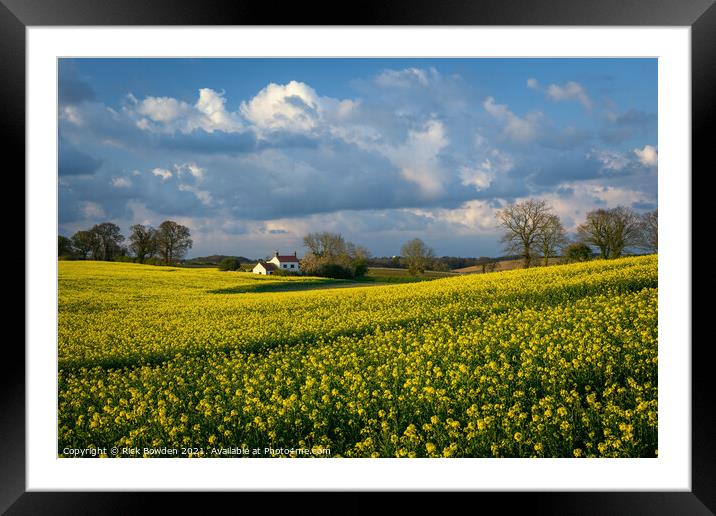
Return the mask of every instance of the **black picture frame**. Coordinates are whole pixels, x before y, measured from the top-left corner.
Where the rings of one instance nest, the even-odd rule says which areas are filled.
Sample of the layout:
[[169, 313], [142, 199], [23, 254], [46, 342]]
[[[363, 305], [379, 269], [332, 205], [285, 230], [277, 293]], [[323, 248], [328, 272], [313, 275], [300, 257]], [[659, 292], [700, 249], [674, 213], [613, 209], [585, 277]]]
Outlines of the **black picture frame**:
[[[3, 143], [3, 155], [25, 170], [25, 28], [31, 26], [136, 25], [456, 25], [690, 26], [692, 42], [692, 171], [713, 172], [715, 163], [710, 130], [716, 119], [716, 9], [715, 0], [460, 0], [441, 1], [415, 0], [403, 2], [371, 0], [341, 5], [337, 1], [324, 7], [317, 3], [287, 3], [279, 6], [265, 2], [206, 0], [199, 2], [119, 0], [0, 0], [0, 119], [7, 130]], [[688, 492], [589, 492], [471, 493], [479, 503], [497, 503], [514, 510], [515, 504], [537, 514], [713, 514], [716, 510], [716, 494], [714, 405], [710, 395], [711, 366], [707, 355], [710, 339], [682, 343], [692, 348], [692, 490]], [[25, 434], [25, 382], [24, 353], [12, 339], [7, 340], [5, 350], [14, 345], [17, 356], [8, 360], [0, 378], [2, 403], [0, 413], [0, 510], [9, 514], [127, 514], [136, 509], [169, 511], [174, 504], [186, 511], [195, 506], [206, 510], [206, 497], [188, 493], [136, 493], [26, 492], [25, 485]], [[294, 512], [333, 512], [330, 499], [322, 496], [319, 504], [298, 502], [295, 495], [264, 494], [259, 503], [284, 504]], [[340, 503], [340, 513], [365, 513], [375, 506], [363, 493], [349, 493]], [[425, 506], [424, 494], [415, 493], [402, 499], [406, 512], [412, 504]], [[242, 505], [248, 502], [246, 493], [239, 493]], [[25, 277], [33, 273], [25, 268]]]

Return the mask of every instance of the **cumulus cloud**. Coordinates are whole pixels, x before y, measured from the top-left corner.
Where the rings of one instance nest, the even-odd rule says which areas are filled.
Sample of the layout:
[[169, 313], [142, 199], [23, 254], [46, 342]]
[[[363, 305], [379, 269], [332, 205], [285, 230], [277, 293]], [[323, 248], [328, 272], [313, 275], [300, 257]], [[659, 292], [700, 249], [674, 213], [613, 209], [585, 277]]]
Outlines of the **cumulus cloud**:
[[207, 190], [202, 190], [195, 186], [183, 183], [178, 186], [179, 191], [192, 192], [201, 203], [205, 205], [210, 205], [213, 199], [211, 193]]
[[486, 98], [483, 104], [484, 109], [496, 120], [503, 125], [504, 134], [517, 141], [524, 142], [534, 140], [538, 134], [538, 126], [543, 117], [542, 113], [538, 112], [533, 112], [529, 113], [523, 118], [519, 117], [509, 110], [507, 104], [497, 104], [492, 96]]
[[401, 70], [385, 70], [376, 77], [375, 82], [379, 85], [385, 87], [392, 87], [405, 88], [415, 86], [427, 86], [433, 81], [440, 80], [440, 74], [433, 67], [427, 70], [416, 68], [409, 68]]
[[316, 126], [319, 116], [319, 100], [315, 90], [306, 84], [294, 80], [285, 85], [272, 83], [268, 85], [249, 101], [241, 103], [240, 110], [244, 117], [257, 127], [264, 130], [274, 130], [283, 129], [291, 131], [309, 131]]
[[160, 168], [155, 168], [151, 171], [153, 175], [159, 177], [164, 181], [165, 181], [173, 176], [172, 172], [166, 169]]
[[111, 182], [112, 186], [115, 188], [128, 188], [132, 186], [132, 182], [130, 178], [126, 177], [112, 177]]
[[85, 219], [95, 220], [105, 216], [105, 212], [101, 205], [95, 202], [89, 201], [83, 201], [79, 203], [81, 211]]
[[443, 190], [442, 180], [444, 176], [437, 160], [438, 153], [450, 143], [445, 134], [444, 124], [437, 120], [429, 120], [421, 129], [409, 131], [407, 139], [403, 145], [396, 147], [384, 147], [383, 151], [394, 164], [399, 167], [403, 176], [406, 180], [416, 184], [425, 196], [432, 197], [439, 195]]
[[641, 149], [637, 148], [633, 150], [634, 153], [637, 157], [640, 163], [646, 166], [653, 167], [657, 165], [658, 160], [658, 156], [657, 149], [650, 145], [646, 145]]
[[630, 165], [631, 161], [626, 155], [612, 150], [604, 149], [592, 149], [587, 155], [588, 158], [594, 159], [600, 163], [603, 169], [610, 171], [622, 171]]
[[198, 129], [211, 133], [218, 131], [228, 133], [239, 132], [243, 130], [243, 126], [237, 113], [232, 113], [227, 110], [224, 95], [209, 88], [200, 88], [199, 97], [195, 104], [191, 105], [183, 101], [170, 97], [147, 97], [139, 101], [130, 93], [127, 97], [131, 103], [124, 108], [128, 114], [137, 118], [135, 123], [138, 128], [145, 131], [160, 132], [175, 132], [190, 133]]
[[181, 102], [173, 98], [165, 97], [147, 97], [137, 105], [137, 112], [155, 122], [169, 123], [174, 121], [183, 116], [186, 116], [191, 110], [191, 106], [184, 102]]
[[592, 110], [592, 102], [583, 85], [574, 81], [569, 81], [561, 85], [557, 84], [549, 84], [546, 88], [542, 88], [539, 83], [535, 78], [529, 78], [527, 82], [528, 88], [541, 91], [550, 99], [557, 102], [564, 101], [578, 101], [588, 110]]
[[203, 180], [206, 170], [200, 167], [195, 163], [184, 163], [182, 164], [174, 164], [173, 168], [179, 177], [187, 174], [193, 177], [199, 181]]
[[474, 167], [464, 166], [461, 167], [459, 173], [462, 184], [472, 186], [478, 191], [484, 190], [490, 186], [497, 174], [509, 172], [514, 166], [514, 160], [508, 155], [503, 153], [496, 149], [494, 149], [489, 153], [489, 157], [485, 158], [481, 163]]
[[240, 108], [241, 114], [261, 133], [279, 131], [284, 131], [302, 133], [310, 133], [321, 126], [329, 130], [332, 124], [348, 119], [359, 108], [360, 102], [349, 99], [342, 100], [319, 96], [311, 86], [294, 80], [286, 84], [270, 83], [247, 102], [242, 102]]

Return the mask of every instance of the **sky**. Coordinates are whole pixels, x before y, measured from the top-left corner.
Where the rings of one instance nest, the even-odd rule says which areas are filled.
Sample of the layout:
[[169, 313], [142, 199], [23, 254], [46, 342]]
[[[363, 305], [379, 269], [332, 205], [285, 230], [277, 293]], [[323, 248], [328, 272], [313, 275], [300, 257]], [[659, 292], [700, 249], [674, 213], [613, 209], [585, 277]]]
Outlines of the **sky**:
[[302, 237], [312, 231], [331, 231], [368, 248], [374, 256], [397, 256], [403, 243], [419, 237], [440, 256], [500, 256], [503, 252], [495, 214], [502, 206], [529, 198], [545, 199], [571, 233], [590, 210], [622, 205], [643, 212], [657, 207], [657, 59], [113, 59], [60, 59], [58, 69], [58, 232], [66, 236], [106, 220], [118, 224], [126, 237], [132, 224], [158, 225], [168, 219], [189, 226], [194, 244], [187, 257], [223, 254], [262, 258], [275, 252], [303, 254]]

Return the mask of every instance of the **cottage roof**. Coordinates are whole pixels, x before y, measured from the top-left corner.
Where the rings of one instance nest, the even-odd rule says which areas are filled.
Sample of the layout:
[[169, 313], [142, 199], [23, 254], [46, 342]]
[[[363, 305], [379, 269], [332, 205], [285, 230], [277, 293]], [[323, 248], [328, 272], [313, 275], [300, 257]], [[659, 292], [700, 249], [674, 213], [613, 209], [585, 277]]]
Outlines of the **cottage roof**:
[[281, 262], [294, 262], [298, 263], [299, 262], [298, 258], [294, 255], [277, 255], [276, 258]]
[[271, 271], [277, 268], [275, 264], [267, 262], [260, 261], [259, 264], [263, 266], [267, 271]]

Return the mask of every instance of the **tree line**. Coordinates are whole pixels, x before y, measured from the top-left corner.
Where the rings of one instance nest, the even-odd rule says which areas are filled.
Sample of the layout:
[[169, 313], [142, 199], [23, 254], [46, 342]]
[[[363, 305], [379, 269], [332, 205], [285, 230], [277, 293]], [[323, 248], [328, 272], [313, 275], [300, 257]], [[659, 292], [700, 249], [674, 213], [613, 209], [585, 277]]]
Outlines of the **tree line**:
[[193, 245], [189, 228], [170, 220], [165, 220], [156, 229], [150, 225], [137, 224], [130, 226], [130, 235], [126, 239], [121, 233], [119, 226], [111, 222], [105, 222], [95, 225], [90, 229], [77, 231], [72, 237], [58, 236], [58, 257], [68, 259], [114, 261], [135, 261], [140, 263], [161, 264], [173, 264], [180, 260]]
[[[367, 273], [369, 264], [375, 266], [371, 254], [367, 248], [345, 240], [341, 234], [328, 232], [316, 232], [307, 234], [303, 239], [304, 245], [308, 250], [301, 261], [301, 272], [309, 275], [347, 279], [359, 278]], [[388, 259], [388, 266], [400, 268], [407, 268], [411, 275], [423, 274], [427, 269], [445, 271], [449, 270], [449, 266], [436, 257], [433, 249], [427, 246], [421, 239], [415, 238], [405, 243], [401, 248], [401, 256]]]
[[524, 267], [530, 267], [538, 257], [547, 266], [550, 257], [556, 257], [561, 252], [565, 261], [583, 261], [591, 258], [595, 249], [600, 258], [611, 259], [620, 257], [630, 248], [642, 250], [646, 252], [658, 252], [658, 214], [657, 209], [640, 215], [630, 208], [622, 206], [609, 209], [599, 209], [588, 212], [585, 221], [577, 226], [577, 238], [570, 240], [559, 218], [545, 200], [529, 199], [524, 201], [505, 206], [495, 214], [503, 231], [502, 241], [506, 252], [518, 254], [523, 258]]

